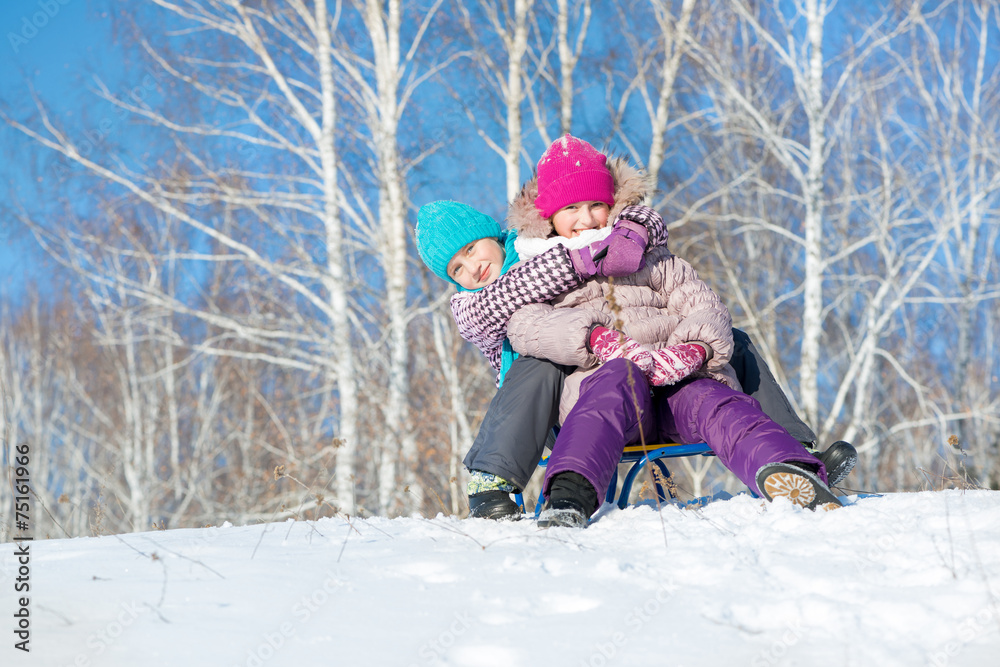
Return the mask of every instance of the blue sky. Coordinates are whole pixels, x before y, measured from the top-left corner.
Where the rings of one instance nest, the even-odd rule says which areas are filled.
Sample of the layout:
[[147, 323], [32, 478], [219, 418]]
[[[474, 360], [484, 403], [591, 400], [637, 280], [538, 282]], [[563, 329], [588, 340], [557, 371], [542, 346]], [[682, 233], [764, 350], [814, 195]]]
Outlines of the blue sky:
[[[77, 116], [81, 104], [95, 104], [93, 97], [86, 89], [87, 72], [98, 66], [104, 77], [116, 77], [123, 70], [114, 56], [109, 2], [86, 0], [8, 0], [0, 5], [0, 106], [12, 116], [23, 120], [33, 107], [32, 90], [42, 99], [54, 117], [63, 122]], [[34, 240], [26, 236], [23, 226], [11, 218], [11, 209], [40, 196], [33, 180], [39, 177], [32, 155], [35, 151], [27, 138], [0, 122], [0, 147], [3, 157], [0, 167], [0, 181], [7, 186], [0, 194], [0, 282], [15, 300], [29, 284], [44, 286], [52, 267], [46, 265]], [[52, 193], [52, 203], [58, 202], [58, 193]]]

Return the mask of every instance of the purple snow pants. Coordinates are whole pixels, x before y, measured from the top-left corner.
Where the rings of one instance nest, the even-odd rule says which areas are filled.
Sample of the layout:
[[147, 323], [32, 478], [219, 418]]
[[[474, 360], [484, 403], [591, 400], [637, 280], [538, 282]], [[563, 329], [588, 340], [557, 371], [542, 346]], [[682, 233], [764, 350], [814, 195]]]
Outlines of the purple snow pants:
[[[802, 462], [819, 466], [819, 476], [826, 483], [826, 472], [821, 463], [782, 427], [765, 415], [756, 400], [708, 377], [688, 380], [672, 386], [654, 388], [652, 394], [644, 376], [632, 362], [617, 358], [605, 364], [582, 382], [579, 400], [570, 412], [560, 430], [547, 464], [543, 492], [548, 495], [552, 477], [561, 472], [572, 471], [582, 475], [594, 486], [599, 498], [603, 497], [617, 468], [625, 444], [638, 442], [640, 422], [647, 443], [676, 442], [683, 444], [706, 443], [724, 465], [755, 493], [759, 494], [756, 483], [757, 472], [765, 465], [776, 462]], [[630, 387], [630, 371], [634, 388]]]

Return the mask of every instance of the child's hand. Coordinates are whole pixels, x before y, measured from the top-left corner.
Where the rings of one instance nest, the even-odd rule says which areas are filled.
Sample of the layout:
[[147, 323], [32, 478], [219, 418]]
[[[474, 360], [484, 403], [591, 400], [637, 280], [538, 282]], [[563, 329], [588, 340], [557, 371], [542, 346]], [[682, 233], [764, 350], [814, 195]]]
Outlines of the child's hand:
[[600, 326], [595, 326], [592, 331], [589, 341], [591, 351], [603, 362], [618, 358], [625, 358], [636, 364], [649, 380], [653, 365], [650, 350], [641, 345], [636, 341], [623, 333]]
[[650, 350], [651, 370], [647, 376], [651, 384], [655, 386], [662, 386], [674, 384], [701, 368], [707, 358], [707, 353], [705, 347], [697, 343], [684, 343], [655, 350]]
[[630, 221], [634, 223], [638, 223], [647, 229], [654, 222], [662, 223], [662, 218], [658, 212], [650, 207], [641, 205], [632, 205], [622, 209], [614, 221], [612, 226], [617, 227], [625, 221]]
[[648, 242], [649, 235], [645, 226], [638, 222], [619, 218], [613, 230], [605, 240], [608, 245], [607, 255], [600, 265], [603, 276], [629, 276], [644, 267], [645, 261], [644, 255]]
[[706, 349], [701, 343], [685, 343], [654, 350], [642, 345], [623, 333], [600, 326], [595, 326], [592, 331], [589, 341], [591, 350], [603, 363], [616, 358], [625, 358], [636, 364], [652, 386], [663, 386], [675, 384], [701, 368], [708, 356]]
[[644, 253], [648, 242], [648, 231], [641, 223], [621, 219], [606, 238], [581, 249], [570, 251], [570, 257], [575, 269], [586, 279], [596, 276], [609, 277], [627, 276], [633, 274], [645, 265]]

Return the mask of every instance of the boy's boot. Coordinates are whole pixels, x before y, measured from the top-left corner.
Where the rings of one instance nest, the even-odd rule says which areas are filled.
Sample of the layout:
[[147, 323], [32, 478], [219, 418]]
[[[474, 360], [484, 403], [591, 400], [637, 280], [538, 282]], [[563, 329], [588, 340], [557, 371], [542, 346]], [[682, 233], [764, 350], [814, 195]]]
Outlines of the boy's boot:
[[836, 441], [826, 450], [821, 452], [806, 444], [808, 452], [820, 459], [825, 466], [830, 487], [838, 486], [849, 474], [856, 464], [858, 457], [857, 449], [851, 444], [845, 441]]
[[764, 465], [757, 474], [756, 481], [759, 490], [769, 502], [777, 497], [784, 497], [794, 504], [809, 510], [821, 509], [828, 510], [843, 506], [840, 501], [813, 471], [808, 470], [808, 464], [796, 462], [779, 462]]
[[468, 497], [470, 512], [469, 517], [499, 520], [516, 520], [521, 518], [521, 509], [511, 498], [508, 492], [495, 490], [482, 492]]
[[592, 484], [580, 474], [567, 471], [554, 476], [549, 488], [549, 495], [538, 518], [537, 525], [542, 528], [560, 527], [585, 528], [591, 515], [598, 505], [597, 495]]
[[818, 456], [826, 468], [830, 487], [837, 486], [845, 479], [855, 466], [858, 458], [857, 450], [852, 444], [845, 441], [836, 441], [826, 450]]
[[521, 509], [511, 498], [509, 494], [515, 492], [513, 485], [497, 475], [477, 470], [471, 470], [469, 482], [467, 488], [470, 512], [469, 517], [497, 520], [516, 520], [521, 518]]

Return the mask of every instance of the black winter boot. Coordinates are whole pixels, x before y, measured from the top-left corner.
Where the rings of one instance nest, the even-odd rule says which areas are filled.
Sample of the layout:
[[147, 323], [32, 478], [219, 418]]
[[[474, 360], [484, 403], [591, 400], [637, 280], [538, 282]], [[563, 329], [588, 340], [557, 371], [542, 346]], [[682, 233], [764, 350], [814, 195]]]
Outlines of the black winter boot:
[[757, 474], [756, 480], [759, 491], [768, 501], [780, 496], [786, 498], [794, 504], [809, 510], [822, 509], [827, 510], [841, 507], [842, 503], [821, 480], [815, 473], [807, 469], [807, 464], [796, 462], [779, 462], [763, 466]]
[[508, 493], [504, 491], [487, 491], [468, 496], [470, 510], [469, 517], [499, 520], [517, 520], [521, 518], [521, 511], [519, 506], [513, 501]]
[[560, 527], [585, 528], [591, 516], [598, 506], [597, 494], [592, 484], [583, 476], [574, 472], [565, 472], [555, 475], [549, 489], [549, 495], [538, 518], [537, 525], [542, 528]]
[[851, 444], [845, 441], [836, 441], [826, 450], [817, 455], [826, 468], [829, 483], [831, 487], [839, 485], [848, 475], [856, 464], [858, 457], [857, 449]]

